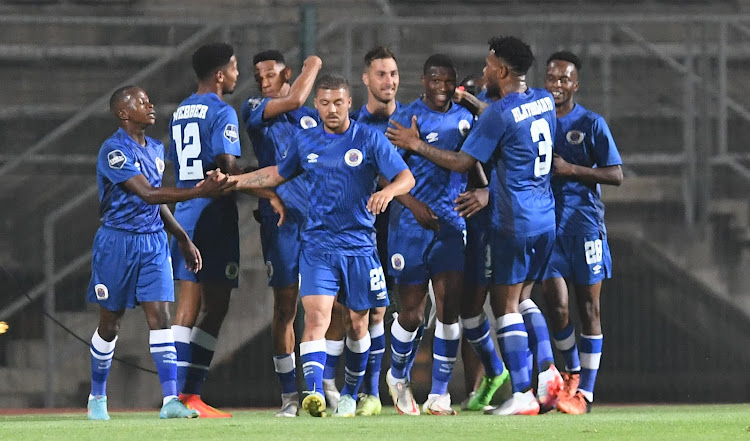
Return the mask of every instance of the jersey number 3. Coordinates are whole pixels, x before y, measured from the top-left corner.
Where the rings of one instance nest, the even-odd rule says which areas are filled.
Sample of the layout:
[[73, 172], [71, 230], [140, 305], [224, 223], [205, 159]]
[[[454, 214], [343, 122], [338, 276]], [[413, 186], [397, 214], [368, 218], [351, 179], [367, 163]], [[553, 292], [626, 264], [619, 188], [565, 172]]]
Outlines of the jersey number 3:
[[539, 119], [532, 122], [530, 129], [532, 141], [537, 143], [538, 147], [538, 155], [534, 163], [534, 176], [539, 177], [546, 175], [550, 172], [552, 161], [552, 143], [549, 124], [547, 120], [543, 119]]
[[179, 125], [172, 126], [172, 138], [175, 144], [179, 165], [179, 181], [202, 180], [204, 177], [202, 161], [197, 159], [201, 153], [200, 132], [198, 123], [192, 122], [186, 125], [184, 129]]

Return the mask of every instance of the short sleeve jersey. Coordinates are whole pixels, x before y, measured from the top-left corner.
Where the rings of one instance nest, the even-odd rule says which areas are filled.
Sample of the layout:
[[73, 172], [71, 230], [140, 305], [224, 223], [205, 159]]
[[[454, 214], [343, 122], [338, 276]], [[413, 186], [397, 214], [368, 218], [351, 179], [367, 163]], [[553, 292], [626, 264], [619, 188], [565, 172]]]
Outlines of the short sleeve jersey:
[[[237, 115], [234, 109], [213, 93], [192, 95], [182, 102], [172, 115], [170, 122], [171, 143], [167, 156], [174, 164], [176, 181], [176, 186], [180, 188], [191, 188], [204, 179], [206, 171], [217, 169], [216, 157], [222, 154], [229, 154], [239, 158], [241, 154]], [[188, 230], [196, 224], [203, 210], [210, 202], [211, 198], [196, 198], [176, 204], [175, 217]], [[231, 194], [223, 197], [233, 199], [235, 195]]]
[[554, 102], [551, 94], [543, 89], [530, 88], [523, 93], [512, 93], [493, 103], [483, 112], [464, 144], [462, 150], [483, 163], [490, 163], [493, 170], [490, 188], [492, 196], [492, 225], [494, 229], [522, 237], [539, 234], [555, 228], [555, 205], [550, 183], [554, 137], [557, 125]]
[[127, 134], [123, 129], [119, 129], [103, 143], [98, 154], [97, 167], [97, 179], [100, 207], [100, 221], [103, 226], [136, 233], [153, 233], [163, 229], [164, 225], [160, 215], [160, 204], [149, 204], [134, 193], [130, 192], [123, 184], [127, 180], [140, 174], [144, 175], [151, 186], [160, 188], [165, 167], [164, 158], [164, 145], [158, 141], [146, 136], [146, 147], [142, 146]]
[[[411, 192], [414, 197], [423, 202], [432, 209], [441, 221], [451, 224], [460, 230], [465, 229], [465, 221], [454, 209], [454, 201], [466, 188], [466, 174], [453, 172], [437, 165], [420, 155], [398, 148], [399, 153], [404, 157], [417, 182]], [[412, 116], [416, 114], [420, 138], [434, 147], [444, 150], [459, 151], [474, 123], [474, 117], [469, 110], [455, 103], [445, 112], [433, 111], [421, 99], [417, 99], [393, 115], [391, 119], [406, 127], [412, 126]], [[402, 210], [401, 215], [401, 222], [408, 224], [418, 225], [410, 210]]]
[[[622, 160], [609, 128], [604, 118], [576, 103], [572, 111], [557, 120], [558, 125], [555, 140], [555, 152], [569, 163], [591, 168], [621, 165]], [[573, 179], [556, 176], [552, 180], [552, 186], [556, 201], [556, 212], [558, 224], [558, 234], [563, 235], [602, 234], [606, 234], [604, 219], [604, 206], [602, 202], [600, 185], [591, 186]]]
[[[387, 128], [388, 128], [390, 117], [384, 117], [380, 115], [374, 115], [368, 111], [365, 104], [361, 108], [351, 113], [350, 118], [357, 121], [362, 124], [365, 124], [382, 132], [385, 133]], [[396, 108], [393, 115], [397, 114], [404, 106], [400, 102], [396, 101]]]
[[310, 185], [308, 219], [302, 234], [303, 249], [347, 255], [371, 255], [374, 251], [375, 242], [374, 215], [367, 211], [366, 206], [369, 199], [376, 189], [377, 177], [380, 173], [390, 181], [407, 166], [383, 133], [352, 120], [348, 129], [343, 134], [332, 134], [325, 132], [322, 124], [315, 128], [298, 132], [291, 142], [288, 154], [278, 165], [279, 174], [287, 180], [302, 171]]
[[[254, 152], [261, 168], [276, 165], [288, 154], [289, 145], [296, 132], [317, 126], [319, 122], [318, 112], [314, 109], [304, 107], [282, 114], [270, 119], [264, 120], [263, 115], [267, 104], [272, 98], [256, 97], [251, 97], [242, 104], [240, 113], [246, 130], [251, 140]], [[309, 189], [304, 179], [294, 179], [279, 186], [276, 190], [288, 209], [303, 212], [307, 211]], [[259, 208], [262, 215], [274, 215], [268, 199], [259, 199]]]

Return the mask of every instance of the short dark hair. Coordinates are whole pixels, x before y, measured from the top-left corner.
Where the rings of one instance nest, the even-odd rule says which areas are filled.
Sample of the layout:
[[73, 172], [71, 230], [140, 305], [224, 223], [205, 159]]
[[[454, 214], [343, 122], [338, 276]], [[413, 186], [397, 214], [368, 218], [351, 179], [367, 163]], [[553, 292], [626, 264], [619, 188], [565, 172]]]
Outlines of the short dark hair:
[[126, 97], [128, 97], [130, 91], [134, 89], [138, 89], [138, 86], [132, 85], [126, 85], [115, 90], [111, 96], [109, 102], [109, 106], [111, 113], [115, 114], [119, 104], [126, 101]]
[[260, 62], [267, 61], [274, 61], [277, 63], [286, 65], [286, 63], [283, 55], [280, 51], [275, 49], [271, 49], [260, 52], [255, 55], [252, 60], [253, 66]]
[[511, 69], [518, 75], [525, 75], [533, 63], [534, 56], [530, 46], [518, 38], [513, 36], [508, 36], [504, 37], [500, 36], [491, 38], [488, 43], [491, 50], [493, 50], [496, 57], [501, 58], [510, 65]]
[[433, 54], [425, 61], [423, 69], [423, 74], [426, 74], [430, 68], [435, 67], [443, 67], [451, 69], [456, 73], [456, 70], [451, 58], [446, 55], [442, 54]]
[[317, 78], [314, 85], [314, 89], [317, 93], [318, 89], [333, 90], [344, 89], [350, 92], [350, 86], [348, 81], [343, 75], [337, 74], [326, 73]]
[[580, 58], [572, 52], [565, 50], [552, 53], [547, 60], [547, 64], [554, 60], [567, 61], [574, 65], [577, 71], [581, 71], [582, 65]]
[[199, 80], [204, 80], [217, 71], [229, 63], [234, 53], [232, 46], [228, 44], [220, 42], [215, 42], [204, 45], [197, 49], [192, 56], [192, 62], [193, 68]]
[[392, 51], [388, 48], [384, 46], [376, 46], [371, 49], [365, 54], [364, 59], [364, 63], [365, 67], [370, 67], [373, 60], [380, 59], [386, 59], [391, 58], [395, 61], [397, 61], [395, 56]]

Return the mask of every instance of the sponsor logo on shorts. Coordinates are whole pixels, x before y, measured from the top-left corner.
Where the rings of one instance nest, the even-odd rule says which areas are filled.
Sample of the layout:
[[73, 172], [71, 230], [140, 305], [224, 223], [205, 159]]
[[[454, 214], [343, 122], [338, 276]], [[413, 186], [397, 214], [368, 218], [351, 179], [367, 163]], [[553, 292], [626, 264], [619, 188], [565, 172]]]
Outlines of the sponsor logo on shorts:
[[405, 264], [403, 255], [398, 253], [395, 254], [391, 256], [391, 264], [392, 268], [398, 271], [399, 271], [403, 270]]
[[307, 116], [303, 116], [300, 120], [300, 125], [303, 129], [307, 129], [316, 127], [317, 126], [317, 122], [316, 121], [313, 117], [306, 115]]
[[267, 275], [270, 280], [273, 276], [274, 271], [272, 262], [270, 261], [266, 261], [265, 263]]
[[585, 135], [583, 132], [576, 130], [571, 130], [566, 133], [566, 139], [570, 144], [575, 145], [581, 144], [583, 142]]
[[224, 133], [224, 137], [231, 143], [238, 141], [239, 137], [238, 129], [236, 125], [232, 124], [228, 124], [225, 126]]
[[158, 173], [162, 175], [165, 169], [165, 165], [164, 161], [160, 158], [157, 157], [155, 160], [156, 165]]
[[97, 299], [102, 301], [107, 300], [109, 296], [108, 289], [104, 284], [96, 284], [94, 288]]
[[382, 291], [376, 295], [376, 300], [381, 301], [386, 299], [387, 297], [387, 291]]
[[594, 275], [598, 275], [601, 271], [602, 269], [602, 265], [598, 264], [592, 267], [592, 271]]
[[458, 126], [459, 131], [463, 137], [467, 136], [470, 130], [471, 126], [468, 120], [460, 120]]
[[361, 164], [363, 159], [363, 156], [361, 151], [357, 149], [351, 149], [346, 152], [344, 159], [347, 165], [351, 167], [355, 167]]
[[225, 271], [225, 275], [228, 279], [233, 280], [237, 278], [239, 273], [239, 267], [237, 262], [231, 262], [226, 265]]
[[126, 162], [127, 162], [127, 158], [121, 150], [114, 150], [108, 153], [108, 163], [111, 169], [122, 169]]

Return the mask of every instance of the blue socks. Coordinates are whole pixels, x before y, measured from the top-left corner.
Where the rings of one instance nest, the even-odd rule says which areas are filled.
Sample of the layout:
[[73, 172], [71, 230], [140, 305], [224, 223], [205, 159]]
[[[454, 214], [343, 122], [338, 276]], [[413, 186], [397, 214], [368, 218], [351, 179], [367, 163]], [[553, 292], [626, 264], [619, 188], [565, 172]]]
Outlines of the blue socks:
[[460, 327], [458, 323], [448, 324], [444, 324], [440, 320], [436, 320], [435, 335], [433, 343], [433, 359], [432, 384], [430, 394], [444, 395], [447, 390], [448, 383], [450, 380], [457, 355], [460, 338]]
[[345, 384], [340, 395], [350, 395], [356, 400], [357, 394], [364, 378], [368, 362], [368, 357], [371, 345], [371, 339], [368, 332], [362, 339], [355, 341], [350, 338], [346, 338], [345, 359]]
[[521, 313], [509, 313], [496, 319], [497, 335], [502, 356], [510, 372], [512, 386], [513, 392], [524, 392], [530, 389], [531, 383], [527, 364], [528, 336]]
[[277, 355], [273, 357], [274, 369], [279, 379], [281, 386], [282, 394], [292, 394], [297, 393], [295, 356], [294, 353], [289, 354]]
[[496, 351], [494, 341], [490, 327], [489, 321], [483, 313], [478, 316], [461, 320], [465, 336], [479, 357], [484, 367], [485, 375], [489, 377], [494, 377], [502, 374], [504, 370], [503, 364]]
[[382, 363], [385, 350], [384, 322], [380, 322], [369, 327], [369, 331], [371, 342], [370, 350], [367, 364], [367, 368], [364, 380], [363, 392], [369, 395], [379, 396], [379, 386]]
[[326, 362], [326, 343], [325, 339], [319, 339], [300, 343], [300, 354], [307, 391], [323, 393], [323, 388], [322, 384], [324, 367]]
[[91, 359], [91, 390], [90, 394], [93, 396], [106, 396], [106, 384], [111, 365], [117, 338], [116, 336], [111, 342], [104, 341], [98, 333], [98, 327], [92, 336], [90, 349]]
[[161, 385], [165, 403], [177, 397], [178, 392], [176, 387], [177, 367], [176, 361], [177, 357], [172, 329], [166, 329], [150, 330], [149, 337], [150, 351], [156, 366]]

